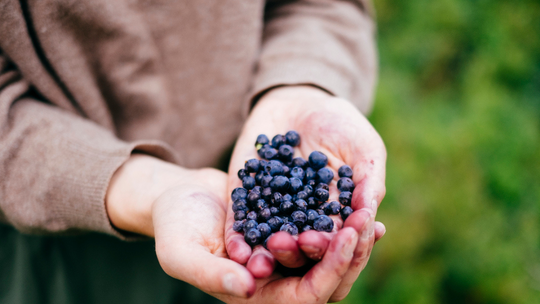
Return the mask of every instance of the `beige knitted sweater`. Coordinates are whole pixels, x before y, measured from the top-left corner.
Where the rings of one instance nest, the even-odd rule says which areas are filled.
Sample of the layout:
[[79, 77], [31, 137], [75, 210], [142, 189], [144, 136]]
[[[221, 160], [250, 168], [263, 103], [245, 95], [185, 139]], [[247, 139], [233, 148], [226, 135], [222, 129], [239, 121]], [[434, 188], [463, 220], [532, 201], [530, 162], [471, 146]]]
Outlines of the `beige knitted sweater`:
[[104, 197], [112, 174], [136, 149], [189, 168], [215, 165], [232, 146], [249, 112], [251, 99], [264, 91], [280, 85], [311, 84], [351, 101], [365, 113], [370, 109], [376, 75], [376, 59], [373, 22], [365, 1], [306, 0], [302, 1], [222, 0], [218, 1], [200, 0], [0, 0], [0, 222], [12, 225], [24, 233], [61, 233], [90, 230], [119, 235], [110, 224], [104, 205]]

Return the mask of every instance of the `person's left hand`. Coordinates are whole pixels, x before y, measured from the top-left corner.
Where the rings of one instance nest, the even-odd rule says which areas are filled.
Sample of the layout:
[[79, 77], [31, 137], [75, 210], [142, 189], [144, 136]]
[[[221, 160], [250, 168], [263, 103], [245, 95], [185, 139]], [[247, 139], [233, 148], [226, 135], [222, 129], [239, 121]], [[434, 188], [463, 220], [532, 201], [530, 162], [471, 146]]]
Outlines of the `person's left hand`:
[[[266, 134], [270, 139], [277, 134], [283, 134], [290, 130], [296, 130], [301, 135], [301, 145], [295, 149], [295, 157], [300, 156], [307, 160], [311, 151], [321, 151], [329, 157], [329, 167], [337, 178], [337, 169], [344, 164], [350, 165], [354, 170], [353, 180], [357, 186], [353, 193], [352, 207], [355, 212], [344, 222], [338, 217], [333, 217], [336, 224], [332, 233], [309, 231], [294, 237], [284, 232], [279, 232], [272, 236], [267, 245], [269, 251], [259, 245], [252, 251], [241, 235], [233, 231], [234, 215], [229, 202], [225, 235], [228, 254], [233, 260], [246, 265], [256, 278], [266, 278], [272, 274], [277, 261], [287, 267], [294, 268], [302, 266], [310, 260], [321, 260], [341, 227], [351, 227], [361, 236], [351, 264], [329, 300], [342, 299], [349, 291], [357, 277], [368, 261], [372, 246], [385, 232], [384, 224], [374, 221], [377, 208], [385, 193], [385, 171], [386, 151], [383, 143], [378, 134], [364, 116], [348, 101], [333, 97], [314, 87], [300, 86], [274, 89], [261, 98], [252, 111], [236, 144], [229, 169], [229, 194], [235, 187], [241, 187], [241, 183], [236, 174], [243, 167], [246, 160], [258, 157], [254, 146], [255, 140], [259, 134]], [[330, 184], [331, 200], [337, 198], [338, 193], [335, 181]]]

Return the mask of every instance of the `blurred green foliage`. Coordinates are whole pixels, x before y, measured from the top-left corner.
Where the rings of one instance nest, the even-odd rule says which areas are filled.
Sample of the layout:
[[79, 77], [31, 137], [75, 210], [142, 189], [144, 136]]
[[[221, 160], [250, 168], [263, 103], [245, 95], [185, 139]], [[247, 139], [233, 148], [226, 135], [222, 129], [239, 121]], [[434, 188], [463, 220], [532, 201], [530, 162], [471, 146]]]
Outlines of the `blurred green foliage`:
[[375, 248], [370, 262], [344, 303], [540, 303], [540, 1], [423, 0], [409, 1], [375, 0], [381, 68], [374, 112], [370, 118], [384, 140], [388, 151], [387, 174], [387, 194], [377, 217], [387, 225], [387, 234]]

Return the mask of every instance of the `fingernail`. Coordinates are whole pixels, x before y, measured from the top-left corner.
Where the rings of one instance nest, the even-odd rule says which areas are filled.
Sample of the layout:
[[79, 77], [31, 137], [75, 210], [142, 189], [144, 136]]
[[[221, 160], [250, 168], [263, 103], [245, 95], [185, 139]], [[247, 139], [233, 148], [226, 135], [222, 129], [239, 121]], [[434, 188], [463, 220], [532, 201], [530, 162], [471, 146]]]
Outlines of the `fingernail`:
[[347, 259], [351, 259], [353, 257], [355, 248], [356, 246], [357, 235], [358, 234], [354, 233], [353, 234], [346, 242], [343, 247], [341, 251], [342, 256]]
[[222, 281], [223, 286], [226, 291], [230, 294], [234, 296], [242, 297], [246, 297], [246, 292], [244, 292], [239, 279], [234, 273], [228, 273], [223, 276]]
[[367, 241], [374, 233], [374, 221], [370, 219], [367, 225], [363, 230], [361, 235], [360, 238], [361, 241]]

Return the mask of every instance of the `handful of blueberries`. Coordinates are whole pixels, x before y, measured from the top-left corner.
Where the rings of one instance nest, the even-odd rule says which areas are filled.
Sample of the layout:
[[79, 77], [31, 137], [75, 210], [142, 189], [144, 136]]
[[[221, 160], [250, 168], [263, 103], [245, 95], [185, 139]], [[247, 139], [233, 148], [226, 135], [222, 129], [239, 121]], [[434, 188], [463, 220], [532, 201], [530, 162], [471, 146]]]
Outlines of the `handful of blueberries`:
[[300, 157], [293, 158], [294, 147], [300, 145], [300, 135], [295, 131], [290, 131], [283, 135], [277, 135], [273, 137], [271, 143], [266, 135], [262, 134], [258, 136], [255, 144], [258, 154], [262, 159], [251, 159], [245, 162], [245, 168], [238, 171], [238, 176], [242, 181], [243, 186], [233, 190], [231, 196], [233, 203], [232, 207], [235, 221], [232, 228], [237, 232], [243, 232], [245, 240], [252, 247], [262, 243], [264, 247], [272, 233], [279, 231], [286, 231], [292, 235], [311, 230], [330, 232], [334, 227], [334, 221], [327, 215], [335, 215], [340, 214], [344, 221], [353, 211], [351, 207], [352, 192], [355, 186], [351, 178], [353, 173], [352, 169], [346, 165], [339, 168], [337, 186], [340, 191], [339, 201], [327, 202], [329, 198], [329, 184], [334, 178], [334, 172], [326, 167], [328, 160], [327, 156], [318, 151], [311, 152], [308, 161]]

